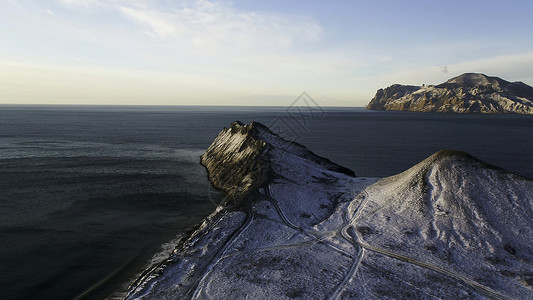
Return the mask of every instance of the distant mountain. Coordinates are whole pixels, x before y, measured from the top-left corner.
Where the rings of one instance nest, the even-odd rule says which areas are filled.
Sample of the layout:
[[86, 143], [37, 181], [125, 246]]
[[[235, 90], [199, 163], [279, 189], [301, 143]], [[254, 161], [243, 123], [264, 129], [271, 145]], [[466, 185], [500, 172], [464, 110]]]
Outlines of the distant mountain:
[[384, 89], [379, 89], [374, 97], [366, 107], [370, 110], [417, 111], [424, 112], [484, 113], [506, 113], [533, 114], [533, 87], [521, 82], [509, 82], [500, 78], [476, 73], [466, 73], [435, 86], [431, 85], [415, 86], [395, 84]]

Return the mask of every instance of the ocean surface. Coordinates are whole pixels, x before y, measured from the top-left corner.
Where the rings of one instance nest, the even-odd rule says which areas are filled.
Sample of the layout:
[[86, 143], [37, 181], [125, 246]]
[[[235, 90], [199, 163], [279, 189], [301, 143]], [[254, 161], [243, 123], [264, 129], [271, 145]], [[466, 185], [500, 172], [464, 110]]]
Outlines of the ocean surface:
[[0, 299], [70, 299], [74, 298], [101, 299], [118, 290], [149, 264], [167, 255], [180, 236], [212, 211], [224, 196], [209, 185], [205, 169], [199, 163], [200, 156], [220, 130], [236, 120], [246, 123], [258, 121], [291, 139], [303, 144], [316, 153], [353, 170], [358, 176], [383, 177], [401, 172], [439, 150], [452, 148], [466, 151], [484, 161], [533, 179], [533, 116], [513, 115], [474, 115], [397, 112], [370, 112], [360, 108], [231, 107], [22, 106], [0, 105]]

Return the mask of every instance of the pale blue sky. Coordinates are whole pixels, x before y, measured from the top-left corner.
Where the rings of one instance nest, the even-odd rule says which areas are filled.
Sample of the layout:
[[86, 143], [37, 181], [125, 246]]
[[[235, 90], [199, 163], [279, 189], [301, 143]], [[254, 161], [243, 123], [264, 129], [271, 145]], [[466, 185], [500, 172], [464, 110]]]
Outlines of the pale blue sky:
[[465, 72], [480, 72], [510, 80], [533, 84], [533, 1], [279, 1], [237, 0], [233, 1], [57, 0], [3, 0], [0, 12], [0, 103], [128, 104], [287, 105], [303, 91], [307, 91], [319, 104], [327, 106], [364, 106], [373, 96], [376, 90], [394, 83], [415, 84], [436, 84]]

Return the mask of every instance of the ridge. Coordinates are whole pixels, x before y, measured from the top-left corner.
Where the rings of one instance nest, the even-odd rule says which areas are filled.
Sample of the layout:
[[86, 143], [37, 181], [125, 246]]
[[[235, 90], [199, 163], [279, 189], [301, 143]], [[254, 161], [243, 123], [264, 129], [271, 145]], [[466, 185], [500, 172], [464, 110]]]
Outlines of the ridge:
[[395, 84], [384, 89], [379, 89], [374, 97], [366, 107], [370, 110], [383, 110], [431, 112], [478, 113], [504, 113], [533, 114], [533, 87], [521, 82], [510, 82], [500, 78], [490, 76], [480, 73], [465, 73], [438, 85], [418, 86], [403, 85]]

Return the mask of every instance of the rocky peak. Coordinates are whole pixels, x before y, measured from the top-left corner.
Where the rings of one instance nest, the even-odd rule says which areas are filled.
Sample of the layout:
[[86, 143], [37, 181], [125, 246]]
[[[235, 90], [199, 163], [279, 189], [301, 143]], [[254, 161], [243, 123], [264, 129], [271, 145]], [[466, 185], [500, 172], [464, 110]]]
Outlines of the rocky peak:
[[266, 161], [266, 154], [267, 148], [266, 143], [258, 138], [260, 130], [256, 124], [245, 125], [238, 121], [231, 123], [230, 128], [225, 128], [220, 132], [206, 152], [201, 156], [201, 164], [205, 166], [209, 172], [209, 179], [215, 187], [227, 193], [230, 199], [237, 202], [250, 190], [259, 185], [267, 179], [267, 173], [269, 169], [269, 165]]

